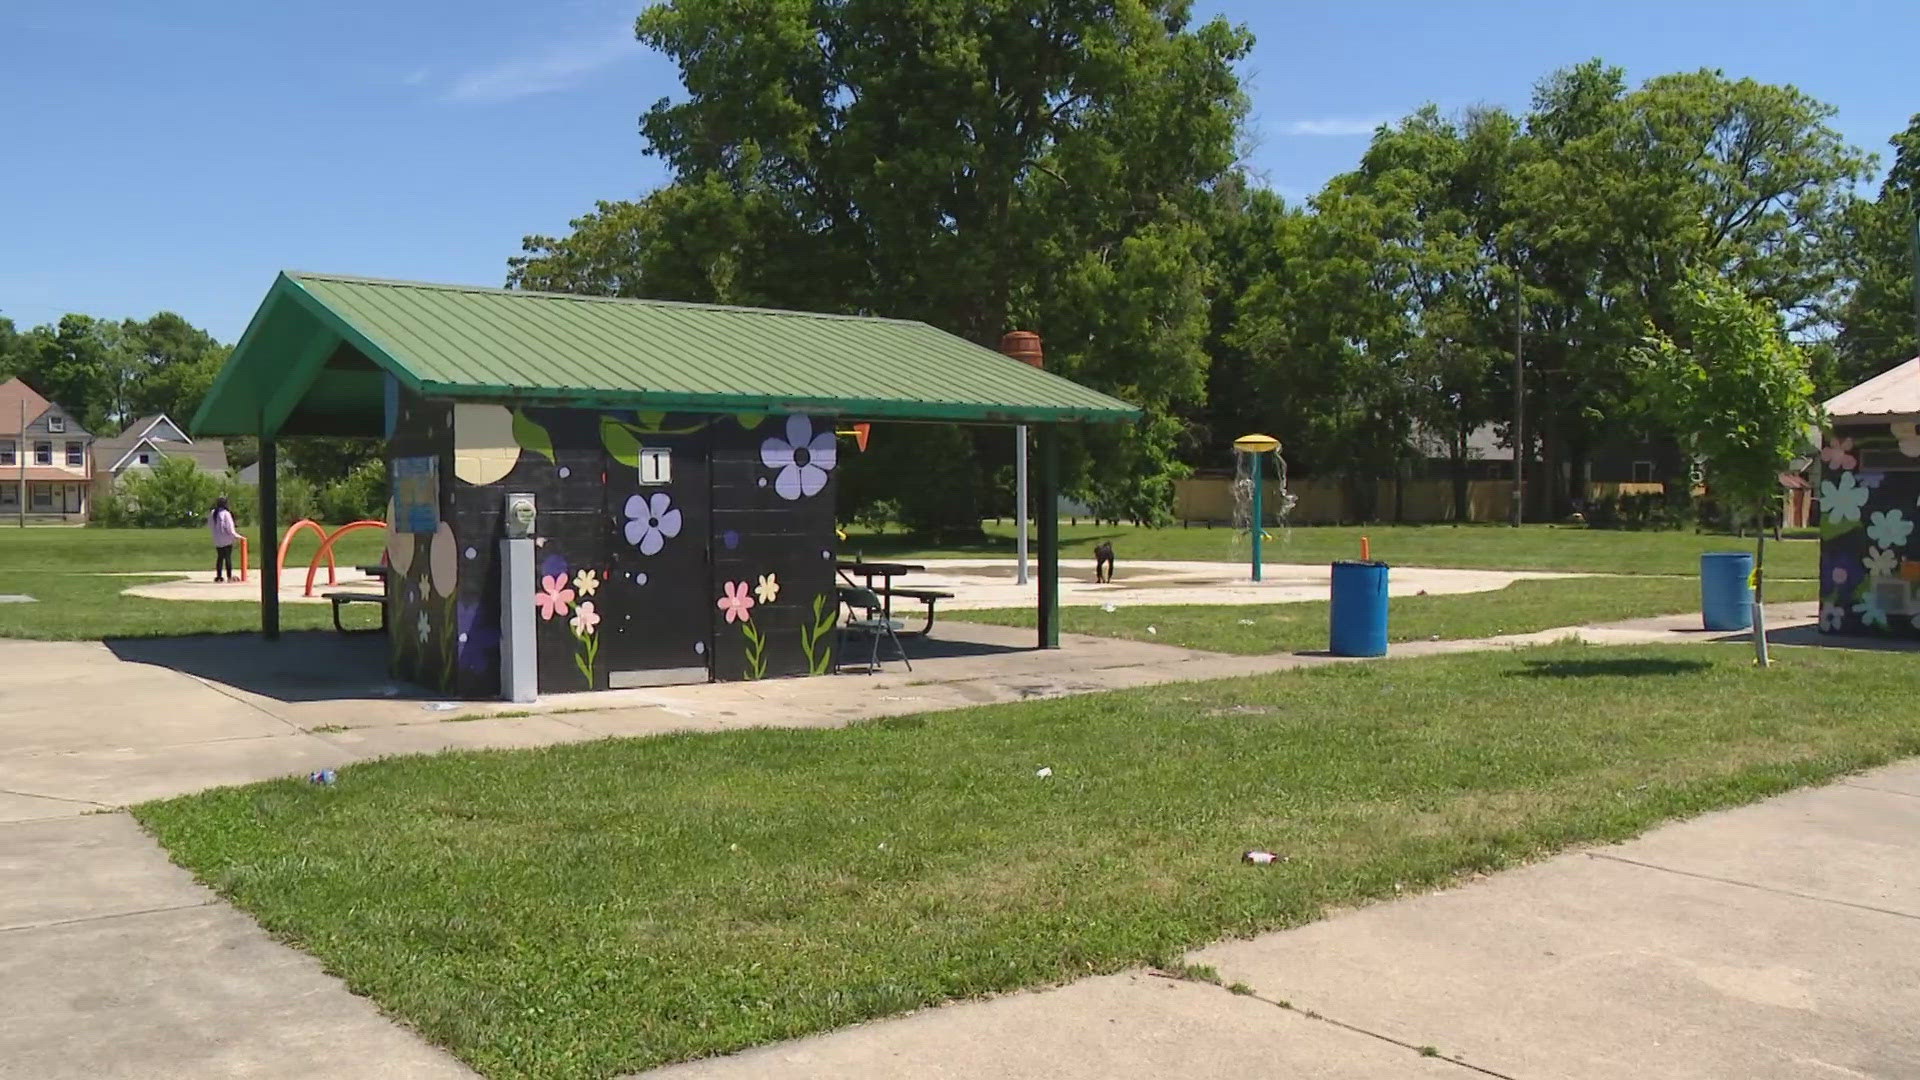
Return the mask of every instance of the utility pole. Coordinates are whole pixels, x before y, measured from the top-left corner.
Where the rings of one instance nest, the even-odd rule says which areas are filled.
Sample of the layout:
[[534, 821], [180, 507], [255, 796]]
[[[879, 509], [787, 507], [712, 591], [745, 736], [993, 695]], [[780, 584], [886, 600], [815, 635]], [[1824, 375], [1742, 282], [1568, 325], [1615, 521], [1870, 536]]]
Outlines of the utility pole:
[[1512, 443], [1513, 465], [1513, 481], [1510, 520], [1511, 525], [1517, 528], [1523, 523], [1524, 467], [1525, 444], [1524, 439], [1523, 325], [1524, 312], [1519, 277], [1516, 272], [1514, 285], [1515, 325], [1513, 372], [1514, 393]]
[[28, 448], [27, 435], [26, 403], [24, 397], [20, 400], [20, 414], [19, 435], [15, 444], [15, 451], [19, 469], [18, 512], [18, 524], [23, 530], [26, 526], [26, 519], [28, 490], [26, 458]]
[[1916, 355], [1920, 355], [1920, 190], [1916, 190], [1913, 199], [1914, 219], [1912, 251], [1913, 295], [1916, 345]]

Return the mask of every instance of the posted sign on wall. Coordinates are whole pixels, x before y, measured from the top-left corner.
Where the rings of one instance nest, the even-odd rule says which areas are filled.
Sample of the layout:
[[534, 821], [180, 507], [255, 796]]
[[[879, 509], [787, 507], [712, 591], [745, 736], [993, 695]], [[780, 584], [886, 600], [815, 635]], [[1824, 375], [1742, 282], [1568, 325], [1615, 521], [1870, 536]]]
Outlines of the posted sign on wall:
[[434, 533], [439, 523], [437, 458], [433, 456], [395, 458], [393, 462], [394, 531], [402, 533]]

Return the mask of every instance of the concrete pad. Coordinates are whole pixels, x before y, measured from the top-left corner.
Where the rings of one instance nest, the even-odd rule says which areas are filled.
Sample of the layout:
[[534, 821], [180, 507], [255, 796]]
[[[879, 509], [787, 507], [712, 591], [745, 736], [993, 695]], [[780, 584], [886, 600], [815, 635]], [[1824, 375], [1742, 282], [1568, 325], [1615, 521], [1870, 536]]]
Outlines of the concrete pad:
[[7, 673], [7, 687], [0, 695], [0, 753], [11, 755], [82, 749], [102, 745], [147, 747], [284, 733], [288, 725], [185, 674], [148, 665], [122, 663], [99, 643], [9, 641], [0, 644], [0, 665]]
[[88, 816], [0, 825], [0, 880], [7, 884], [0, 892], [0, 932], [66, 921], [214, 902], [215, 896], [194, 882], [190, 874], [174, 865], [129, 816], [124, 814], [97, 814]]
[[1457, 1066], [1215, 987], [1133, 973], [1083, 980], [1064, 987], [951, 1006], [810, 1038], [648, 1072], [648, 1080], [729, 1080], [751, 1078], [859, 1077], [863, 1080], [977, 1080], [1107, 1080], [1111, 1078], [1215, 1077], [1274, 1077], [1354, 1080], [1407, 1077], [1462, 1078], [1472, 1075]]
[[1848, 785], [1920, 797], [1920, 762], [1910, 761], [1870, 772], [1846, 781]]
[[0, 934], [0, 1075], [38, 1080], [150, 1080], [157, 1077], [304, 1080], [365, 1077], [436, 1080], [474, 1075], [323, 973], [317, 961], [276, 943], [247, 917], [223, 904], [90, 920]]
[[53, 798], [20, 792], [0, 791], [0, 823], [18, 822], [81, 815], [101, 807], [92, 803]]
[[1920, 920], [1573, 854], [1462, 888], [1350, 912], [1299, 929], [1200, 950], [1194, 958], [1267, 996], [1412, 1045], [1430, 1044], [1498, 1074], [1529, 1078], [1705, 1078], [1908, 1077], [1920, 1071]]
[[1596, 851], [1597, 855], [1830, 900], [1895, 911], [1920, 920], [1920, 797], [1840, 784], [1817, 789], [1796, 791], [1754, 806], [1716, 813], [1662, 829], [1634, 841]]
[[517, 718], [427, 722], [400, 726], [375, 727], [326, 733], [325, 740], [362, 759], [407, 754], [431, 753], [446, 750], [523, 748], [589, 740], [597, 735], [552, 717]]
[[341, 765], [355, 759], [355, 754], [314, 735], [292, 735], [192, 744], [151, 749], [121, 748], [0, 759], [0, 789], [31, 792], [70, 799], [82, 799], [108, 806], [120, 806], [222, 786], [237, 785]]

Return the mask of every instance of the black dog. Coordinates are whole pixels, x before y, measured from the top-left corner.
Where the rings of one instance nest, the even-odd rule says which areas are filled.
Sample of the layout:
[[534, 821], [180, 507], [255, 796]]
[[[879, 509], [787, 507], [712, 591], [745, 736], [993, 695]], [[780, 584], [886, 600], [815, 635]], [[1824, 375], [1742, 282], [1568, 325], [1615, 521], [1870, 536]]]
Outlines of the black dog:
[[1114, 550], [1111, 542], [1103, 542], [1094, 548], [1094, 555], [1096, 563], [1096, 583], [1111, 583], [1114, 569]]

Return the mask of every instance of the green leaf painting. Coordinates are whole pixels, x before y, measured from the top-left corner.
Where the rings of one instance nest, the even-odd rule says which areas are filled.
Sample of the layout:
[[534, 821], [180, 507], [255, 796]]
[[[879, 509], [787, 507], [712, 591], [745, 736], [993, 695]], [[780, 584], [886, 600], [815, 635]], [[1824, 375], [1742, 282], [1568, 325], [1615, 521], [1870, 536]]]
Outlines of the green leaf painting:
[[600, 433], [603, 444], [611, 457], [629, 467], [637, 468], [639, 464], [640, 441], [629, 427], [607, 416], [602, 416], [600, 422]]
[[523, 451], [535, 453], [545, 457], [551, 462], [555, 461], [551, 437], [547, 430], [541, 425], [528, 417], [521, 410], [514, 410], [513, 415], [513, 437]]

